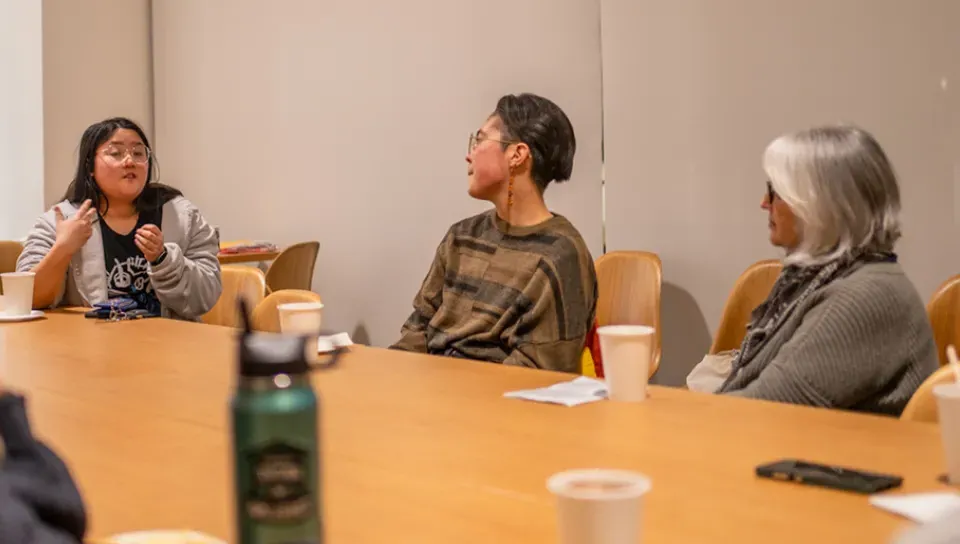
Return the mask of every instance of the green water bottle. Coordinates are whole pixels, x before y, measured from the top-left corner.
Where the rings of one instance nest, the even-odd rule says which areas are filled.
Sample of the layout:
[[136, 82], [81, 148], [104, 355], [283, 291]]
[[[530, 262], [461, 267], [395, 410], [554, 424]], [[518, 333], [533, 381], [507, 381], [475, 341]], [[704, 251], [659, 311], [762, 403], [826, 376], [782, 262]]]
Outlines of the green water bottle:
[[240, 338], [239, 359], [239, 376], [232, 402], [232, 418], [237, 537], [238, 544], [322, 544], [324, 532], [321, 497], [320, 448], [318, 433], [318, 398], [311, 384], [306, 351], [307, 338], [251, 332], [248, 324]]

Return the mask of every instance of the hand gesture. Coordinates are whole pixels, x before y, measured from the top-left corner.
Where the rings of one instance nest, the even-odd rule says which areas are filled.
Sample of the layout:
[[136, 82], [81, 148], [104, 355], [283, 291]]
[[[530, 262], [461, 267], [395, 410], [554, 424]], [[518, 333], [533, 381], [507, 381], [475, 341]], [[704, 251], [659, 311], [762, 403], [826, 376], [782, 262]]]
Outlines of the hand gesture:
[[162, 232], [156, 225], [151, 224], [147, 224], [137, 230], [135, 237], [135, 243], [142, 252], [147, 260], [152, 263], [158, 259], [164, 248], [164, 240]]
[[56, 224], [56, 233], [55, 244], [65, 248], [71, 256], [82, 247], [92, 234], [92, 224], [98, 214], [97, 210], [92, 208], [92, 200], [85, 200], [79, 208], [76, 214], [69, 219], [65, 219], [59, 207], [54, 208]]

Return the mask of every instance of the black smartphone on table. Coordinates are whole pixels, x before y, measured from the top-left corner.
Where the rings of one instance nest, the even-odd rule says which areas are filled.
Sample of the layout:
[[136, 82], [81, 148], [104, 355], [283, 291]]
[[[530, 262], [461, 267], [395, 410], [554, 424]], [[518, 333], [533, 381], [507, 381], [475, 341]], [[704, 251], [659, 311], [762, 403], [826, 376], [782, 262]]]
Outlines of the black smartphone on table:
[[799, 483], [855, 492], [869, 494], [898, 487], [902, 484], [902, 477], [894, 475], [867, 472], [854, 469], [827, 465], [792, 459], [786, 459], [758, 466], [756, 470], [757, 476], [766, 478]]

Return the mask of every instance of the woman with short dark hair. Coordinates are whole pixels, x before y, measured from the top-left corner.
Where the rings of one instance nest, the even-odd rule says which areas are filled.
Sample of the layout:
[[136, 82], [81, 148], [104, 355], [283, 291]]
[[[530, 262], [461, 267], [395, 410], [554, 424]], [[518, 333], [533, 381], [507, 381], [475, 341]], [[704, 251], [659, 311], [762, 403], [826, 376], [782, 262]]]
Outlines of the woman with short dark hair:
[[472, 197], [492, 203], [494, 209], [453, 225], [439, 246], [433, 263], [414, 302], [414, 311], [402, 329], [402, 338], [393, 348], [515, 365], [578, 372], [581, 352], [596, 311], [597, 285], [592, 258], [580, 234], [567, 219], [548, 210], [542, 195], [551, 181], [563, 182], [571, 177], [576, 146], [573, 128], [565, 113], [553, 102], [532, 94], [503, 96], [480, 130], [470, 135], [467, 156], [468, 192]]

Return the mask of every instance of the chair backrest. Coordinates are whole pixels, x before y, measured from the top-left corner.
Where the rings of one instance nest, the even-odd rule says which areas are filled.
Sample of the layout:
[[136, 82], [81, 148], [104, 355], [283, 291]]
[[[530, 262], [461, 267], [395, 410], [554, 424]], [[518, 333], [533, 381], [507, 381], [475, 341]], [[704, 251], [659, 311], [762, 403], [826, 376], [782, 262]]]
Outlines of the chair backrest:
[[661, 356], [661, 304], [662, 262], [657, 254], [644, 251], [614, 251], [605, 254], [596, 260], [595, 266], [597, 275], [599, 295], [597, 304], [596, 319], [598, 326], [615, 325], [646, 325], [655, 328], [654, 353], [650, 371], [651, 376], [657, 371]]
[[947, 280], [937, 291], [933, 296], [927, 306], [928, 317], [931, 323], [941, 365], [947, 364], [946, 347], [952, 344], [960, 348], [960, 275], [956, 275]]
[[265, 277], [263, 272], [258, 268], [252, 266], [234, 265], [226, 265], [221, 268], [222, 293], [214, 307], [207, 313], [202, 316], [201, 320], [206, 324], [219, 325], [239, 328], [243, 325], [238, 306], [238, 299], [243, 296], [246, 300], [249, 308], [254, 309], [265, 297]]
[[16, 264], [23, 248], [21, 243], [17, 241], [0, 241], [0, 273], [16, 272]]
[[282, 251], [269, 267], [266, 277], [268, 292], [272, 292], [290, 289], [311, 290], [314, 270], [319, 248], [319, 242], [314, 241], [293, 244]]
[[936, 399], [933, 394], [934, 386], [956, 380], [949, 365], [941, 367], [926, 379], [912, 396], [901, 415], [902, 420], [937, 423], [939, 418]]
[[283, 304], [309, 302], [322, 303], [321, 297], [312, 291], [289, 289], [274, 292], [267, 296], [253, 311], [251, 322], [255, 331], [280, 333], [280, 321], [278, 307]]
[[740, 275], [725, 304], [720, 323], [718, 327], [709, 354], [715, 354], [725, 351], [739, 348], [746, 333], [746, 328], [753, 310], [767, 298], [782, 269], [782, 263], [778, 260], [764, 260], [753, 264]]

